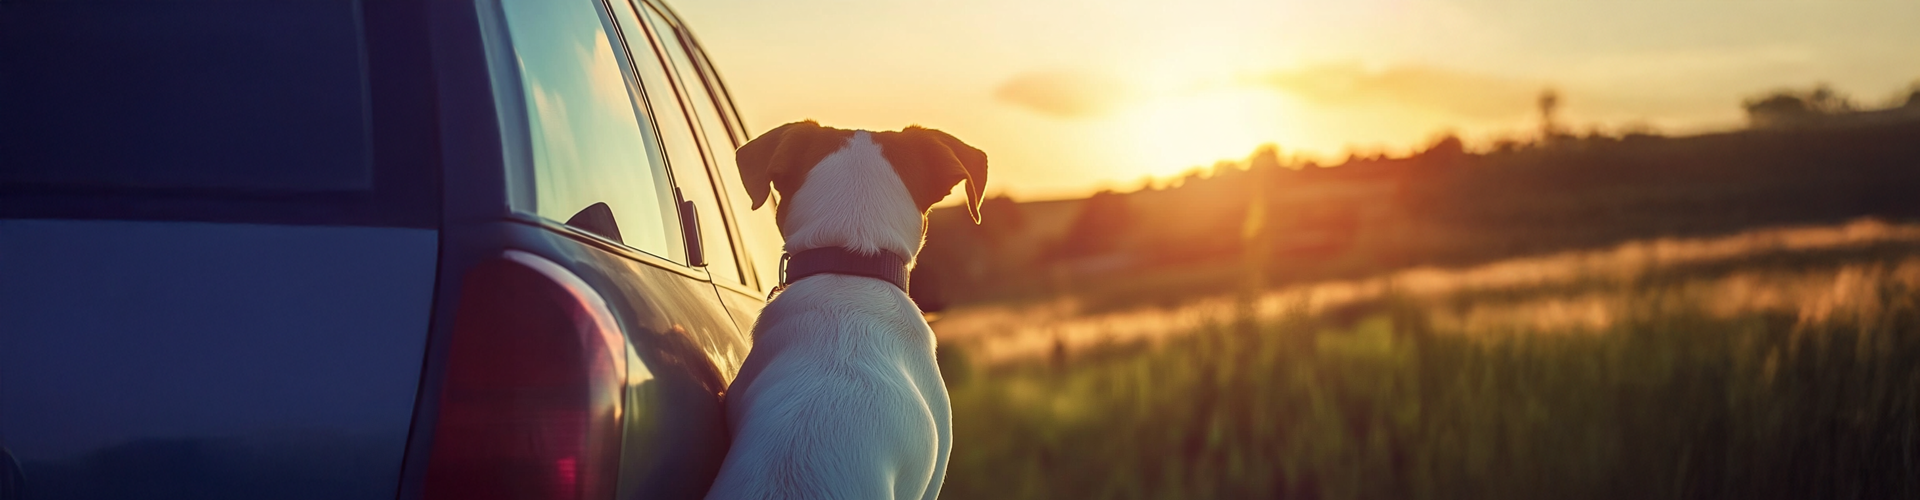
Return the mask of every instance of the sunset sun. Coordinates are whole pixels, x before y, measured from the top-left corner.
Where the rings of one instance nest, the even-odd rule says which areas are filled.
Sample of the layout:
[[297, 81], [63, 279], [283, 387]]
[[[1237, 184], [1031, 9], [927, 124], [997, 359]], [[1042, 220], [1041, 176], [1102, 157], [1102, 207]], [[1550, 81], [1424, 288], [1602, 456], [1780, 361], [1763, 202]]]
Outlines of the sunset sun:
[[1130, 157], [1122, 164], [1137, 165], [1149, 169], [1145, 174], [1160, 177], [1172, 176], [1192, 167], [1205, 166], [1217, 160], [1242, 158], [1261, 143], [1279, 143], [1285, 146], [1298, 132], [1299, 124], [1295, 122], [1298, 105], [1287, 96], [1257, 89], [1220, 87], [1198, 89], [1154, 98], [1117, 114], [1111, 118], [1115, 133], [1111, 136], [1124, 138], [1125, 143], [1115, 145], [1116, 152]]

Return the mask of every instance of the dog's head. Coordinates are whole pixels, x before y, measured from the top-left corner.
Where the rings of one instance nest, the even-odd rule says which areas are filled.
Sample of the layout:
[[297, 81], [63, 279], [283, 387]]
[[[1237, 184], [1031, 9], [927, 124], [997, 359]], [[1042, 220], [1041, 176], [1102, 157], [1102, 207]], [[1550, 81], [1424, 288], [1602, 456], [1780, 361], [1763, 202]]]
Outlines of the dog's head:
[[961, 182], [966, 182], [967, 208], [975, 223], [980, 221], [979, 209], [987, 177], [986, 154], [939, 130], [912, 126], [898, 132], [873, 132], [825, 128], [810, 120], [781, 126], [743, 145], [735, 156], [754, 210], [765, 204], [775, 190], [780, 194], [775, 217], [790, 251], [839, 246], [867, 253], [884, 249], [910, 258], [918, 251], [924, 231], [924, 214]]

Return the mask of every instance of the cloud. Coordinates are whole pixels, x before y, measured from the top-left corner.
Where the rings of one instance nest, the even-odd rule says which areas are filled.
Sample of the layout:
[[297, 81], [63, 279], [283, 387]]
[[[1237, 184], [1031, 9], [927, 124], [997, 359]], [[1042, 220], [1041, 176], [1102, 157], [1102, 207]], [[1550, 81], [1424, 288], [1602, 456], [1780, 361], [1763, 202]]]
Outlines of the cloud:
[[1090, 118], [1110, 113], [1128, 102], [1134, 93], [1123, 81], [1108, 75], [1086, 72], [1057, 70], [1024, 73], [1007, 80], [995, 89], [994, 96], [999, 101], [1058, 118]]
[[1299, 97], [1315, 104], [1335, 106], [1382, 106], [1425, 109], [1473, 118], [1496, 119], [1523, 116], [1532, 110], [1540, 93], [1546, 86], [1539, 82], [1425, 66], [1396, 66], [1370, 70], [1357, 64], [1327, 64], [1267, 73], [1254, 77], [1254, 81]]

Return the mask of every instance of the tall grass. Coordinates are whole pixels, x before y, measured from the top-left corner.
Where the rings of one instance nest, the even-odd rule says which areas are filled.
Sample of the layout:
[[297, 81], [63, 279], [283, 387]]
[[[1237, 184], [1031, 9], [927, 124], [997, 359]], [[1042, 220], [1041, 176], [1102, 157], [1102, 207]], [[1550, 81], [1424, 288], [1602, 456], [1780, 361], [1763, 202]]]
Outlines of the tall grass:
[[1889, 282], [1879, 305], [1814, 323], [1783, 315], [1713, 316], [1650, 290], [1636, 298], [1631, 314], [1600, 332], [1519, 332], [1487, 336], [1435, 330], [1419, 306], [1396, 299], [1357, 320], [1295, 313], [1270, 321], [1236, 320], [1153, 346], [1114, 346], [1041, 361], [968, 371], [955, 362], [949, 375], [956, 437], [944, 497], [960, 498], [1920, 498], [1920, 292]]

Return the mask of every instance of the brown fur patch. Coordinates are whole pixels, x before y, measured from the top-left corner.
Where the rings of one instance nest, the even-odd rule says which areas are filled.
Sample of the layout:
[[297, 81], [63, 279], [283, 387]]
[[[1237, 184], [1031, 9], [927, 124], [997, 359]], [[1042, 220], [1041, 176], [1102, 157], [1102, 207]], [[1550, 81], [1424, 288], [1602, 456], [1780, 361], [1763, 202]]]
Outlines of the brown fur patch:
[[[829, 155], [845, 146], [854, 131], [823, 127], [810, 119], [780, 126], [743, 145], [736, 153], [736, 161], [746, 190], [753, 201], [752, 208], [757, 209], [766, 203], [774, 190], [778, 190], [782, 198], [789, 197], [800, 185], [812, 168]], [[783, 224], [786, 213], [786, 204], [776, 202], [776, 219]]]
[[923, 213], [950, 193], [954, 185], [966, 181], [967, 208], [976, 225], [981, 222], [980, 207], [987, 178], [987, 154], [941, 131], [915, 126], [911, 126], [899, 132], [873, 132], [874, 141], [881, 146], [883, 154], [896, 171]]

